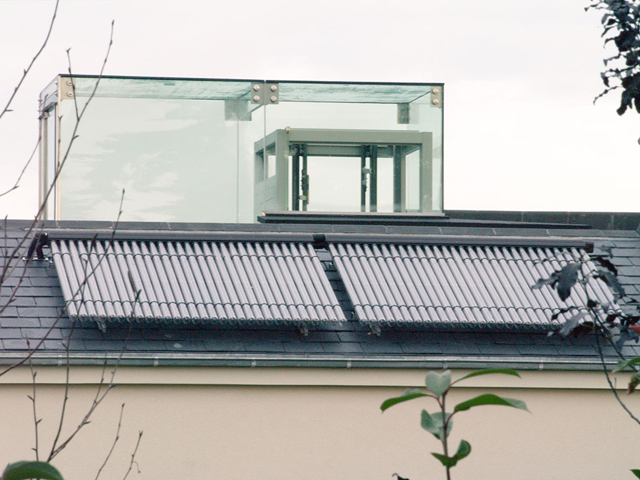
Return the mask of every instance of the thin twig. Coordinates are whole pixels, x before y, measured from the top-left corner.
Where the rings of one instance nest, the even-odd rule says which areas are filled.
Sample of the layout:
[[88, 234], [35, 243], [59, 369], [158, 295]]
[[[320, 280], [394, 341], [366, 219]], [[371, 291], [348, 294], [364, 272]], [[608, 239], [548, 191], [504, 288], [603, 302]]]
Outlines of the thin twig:
[[15, 190], [20, 187], [20, 182], [25, 172], [32, 161], [40, 145], [42, 136], [40, 135], [32, 152], [28, 160], [24, 165], [18, 177], [13, 186], [4, 192], [0, 193], [0, 197], [1, 197]]
[[115, 438], [109, 451], [103, 463], [99, 469], [95, 478], [95, 480], [98, 480], [104, 468], [108, 462], [119, 440], [122, 421], [125, 404], [123, 402], [121, 409], [117, 427], [116, 434]]
[[626, 405], [621, 399], [616, 389], [611, 380], [609, 372], [605, 362], [600, 341], [600, 334], [596, 331], [596, 339], [597, 349], [603, 370], [604, 372], [611, 391], [612, 391], [616, 399], [621, 406], [629, 416], [633, 420], [640, 425], [640, 421]]
[[[108, 60], [113, 41], [114, 21], [112, 21], [109, 43], [102, 65], [101, 69], [93, 90], [84, 106], [74, 126], [71, 137], [66, 149], [62, 160], [57, 167], [51, 183], [48, 188], [36, 214], [33, 220], [17, 244], [5, 258], [2, 270], [0, 273], [0, 289], [5, 279], [11, 276], [16, 267], [15, 263], [12, 267], [12, 261], [20, 258], [20, 252], [22, 251], [27, 240], [37, 228], [43, 229], [39, 221], [43, 212], [52, 193], [73, 145], [78, 136], [77, 133], [80, 121], [85, 112], [88, 105], [94, 97], [100, 82], [103, 76], [105, 67]], [[40, 348], [46, 338], [64, 315], [66, 310], [62, 310], [58, 316], [44, 336], [35, 347], [33, 351], [19, 361], [0, 372], [1, 376], [22, 365]], [[22, 281], [24, 275], [24, 271], [17, 286], [14, 289], [6, 304], [0, 307], [0, 315], [13, 299]], [[31, 260], [29, 257], [25, 265], [25, 270]], [[5, 220], [5, 238], [6, 234], [6, 218]]]
[[[33, 364], [30, 357], [29, 362], [29, 366], [32, 377], [32, 395], [28, 395], [28, 398], [32, 401], [34, 423], [35, 435], [35, 445], [33, 449], [36, 457], [36, 461], [39, 461], [39, 424], [42, 420], [37, 418], [36, 385], [36, 379], [37, 373], [34, 369]], [[31, 350], [29, 338], [27, 336], [26, 339], [28, 350]]]
[[[6, 280], [13, 277], [16, 270], [20, 264], [20, 256], [15, 248], [11, 254], [5, 257], [2, 272], [0, 272], [0, 292]], [[5, 298], [0, 308], [0, 316], [9, 307], [11, 302], [13, 302], [15, 297], [25, 278], [27, 270], [33, 258], [27, 258], [23, 265], [22, 270], [14, 287], [13, 287], [9, 296]], [[6, 246], [8, 244], [7, 227], [7, 218], [5, 217], [4, 241]], [[24, 236], [19, 243], [24, 243], [26, 238]], [[42, 233], [42, 227], [41, 225], [38, 234]]]
[[39, 49], [32, 59], [28, 66], [23, 72], [23, 74], [4, 108], [0, 113], [0, 120], [4, 115], [4, 114], [10, 111], [10, 106], [21, 87], [31, 69], [40, 55], [44, 50], [48, 42], [51, 35], [56, 17], [59, 4], [59, 0], [56, 0], [54, 11], [52, 16], [47, 34], [44, 40]]
[[[108, 393], [115, 385], [114, 381], [116, 372], [127, 348], [131, 336], [133, 321], [130, 322], [128, 334], [118, 356], [108, 384], [105, 391], [102, 393], [102, 388], [105, 382], [105, 371], [107, 363], [107, 359], [105, 359], [101, 379], [92, 404], [85, 416], [68, 438], [58, 446], [60, 436], [64, 421], [64, 417], [68, 395], [70, 367], [70, 346], [71, 338], [77, 319], [77, 315], [73, 322], [71, 331], [67, 342], [66, 349], [67, 383], [66, 381], [65, 394], [61, 415], [56, 436], [54, 440], [48, 460], [49, 462], [59, 453], [60, 453], [78, 432], [89, 423], [89, 421], [95, 410], [104, 399]], [[90, 270], [85, 272], [85, 277], [74, 294], [74, 299], [76, 295], [80, 294], [82, 303], [84, 300], [84, 288], [106, 258], [115, 241], [115, 237], [122, 213], [122, 207], [124, 199], [124, 191], [121, 198], [120, 208], [112, 233], [104, 252]], [[96, 240], [92, 241], [89, 253], [96, 247]], [[138, 295], [134, 301], [138, 302]], [[87, 268], [89, 268], [89, 262], [87, 262]]]
[[51, 452], [47, 460], [50, 462], [54, 455], [53, 455], [63, 427], [67, 404], [69, 396], [70, 382], [70, 350], [71, 340], [77, 321], [77, 317], [73, 319], [69, 335], [65, 347], [66, 362], [65, 363], [65, 384], [64, 395], [57, 432], [53, 442]]
[[139, 431], [137, 442], [134, 450], [131, 456], [131, 460], [127, 471], [123, 478], [123, 480], [127, 480], [126, 479], [130, 473], [134, 465], [135, 464], [138, 475], [140, 472], [141, 474], [138, 464], [135, 460], [135, 457], [137, 453], [141, 440], [143, 433], [143, 431]]

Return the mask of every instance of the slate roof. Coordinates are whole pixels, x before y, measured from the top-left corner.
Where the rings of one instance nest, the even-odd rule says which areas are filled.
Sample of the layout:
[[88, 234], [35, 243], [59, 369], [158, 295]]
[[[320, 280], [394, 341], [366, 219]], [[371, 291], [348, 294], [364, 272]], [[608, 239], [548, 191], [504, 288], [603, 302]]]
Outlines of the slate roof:
[[[74, 323], [67, 313], [59, 276], [53, 261], [53, 249], [43, 248], [44, 259], [38, 259], [38, 247], [31, 259], [25, 260], [33, 234], [19, 245], [31, 221], [9, 221], [2, 225], [0, 253], [5, 260], [12, 249], [18, 248], [20, 253], [3, 277], [0, 300], [0, 363], [10, 363], [42, 341], [34, 357], [35, 362], [57, 364], [65, 358], [65, 345], [68, 340], [71, 362], [86, 364], [101, 363], [106, 355], [115, 358], [124, 347], [123, 363], [144, 365], [222, 365], [259, 366], [263, 365], [352, 367], [367, 366], [436, 368], [443, 366], [475, 367], [505, 365], [521, 368], [598, 368], [593, 342], [589, 337], [568, 338], [547, 337], [545, 330], [471, 329], [463, 325], [448, 329], [415, 328], [410, 325], [383, 326], [379, 332], [359, 320], [337, 266], [328, 261], [324, 250], [318, 257], [346, 321], [311, 325], [307, 334], [292, 325], [269, 325], [262, 323], [232, 324], [180, 324], [152, 321], [142, 324], [109, 326], [102, 332], [93, 321]], [[132, 223], [119, 225], [117, 234], [135, 241], [204, 241], [213, 235], [228, 242], [255, 242], [269, 236], [284, 242], [299, 241], [301, 236], [340, 240], [339, 244], [417, 244], [445, 239], [470, 244], [570, 244], [574, 242], [611, 247], [622, 283], [630, 294], [640, 296], [640, 236], [636, 230], [601, 230], [582, 227], [515, 224], [508, 226], [487, 219], [484, 223], [457, 221], [450, 226], [440, 220], [438, 225], [411, 225], [258, 224], [254, 225]], [[107, 222], [46, 222], [42, 227], [51, 240], [109, 238], [111, 225]], [[640, 346], [625, 346], [629, 355], [640, 355]]]

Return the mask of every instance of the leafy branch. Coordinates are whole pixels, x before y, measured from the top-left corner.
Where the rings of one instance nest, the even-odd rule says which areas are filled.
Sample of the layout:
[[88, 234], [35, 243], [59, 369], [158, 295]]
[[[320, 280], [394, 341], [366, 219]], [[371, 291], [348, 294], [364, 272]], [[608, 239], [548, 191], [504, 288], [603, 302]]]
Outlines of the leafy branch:
[[465, 440], [461, 440], [455, 454], [450, 455], [448, 438], [453, 426], [453, 417], [461, 412], [467, 411], [477, 406], [490, 405], [507, 406], [527, 411], [527, 407], [523, 401], [499, 396], [494, 394], [483, 394], [457, 404], [451, 413], [446, 410], [446, 398], [452, 387], [458, 383], [467, 379], [488, 374], [502, 374], [520, 376], [515, 370], [505, 369], [488, 369], [472, 372], [452, 382], [452, 372], [448, 369], [442, 373], [432, 371], [428, 372], [425, 380], [426, 390], [414, 389], [407, 389], [402, 395], [388, 399], [382, 403], [381, 408], [382, 412], [395, 405], [418, 398], [425, 397], [434, 399], [438, 405], [438, 410], [432, 414], [422, 409], [420, 426], [441, 442], [443, 453], [432, 452], [431, 454], [445, 467], [446, 479], [451, 480], [450, 470], [471, 453], [471, 445]]
[[604, 12], [601, 21], [605, 46], [612, 41], [618, 53], [610, 58], [603, 59], [606, 70], [601, 73], [601, 78], [605, 86], [605, 90], [595, 98], [594, 102], [611, 91], [622, 88], [620, 105], [616, 112], [621, 115], [634, 106], [637, 112], [640, 113], [640, 5], [637, 0], [597, 0], [584, 10], [598, 10]]
[[[579, 307], [572, 306], [559, 309], [550, 318], [555, 321], [562, 315], [570, 313], [564, 322], [551, 331], [549, 335], [558, 334], [563, 337], [591, 334], [595, 336], [595, 347], [608, 385], [616, 400], [627, 414], [636, 424], [640, 425], [640, 420], [623, 401], [612, 380], [611, 375], [627, 370], [632, 372], [628, 383], [627, 394], [633, 393], [640, 383], [640, 357], [627, 358], [623, 349], [626, 344], [632, 341], [637, 343], [640, 338], [640, 304], [638, 300], [628, 295], [618, 278], [618, 270], [612, 260], [612, 249], [607, 247], [602, 247], [599, 252], [590, 254], [555, 271], [548, 278], [542, 278], [531, 288], [538, 289], [546, 286], [555, 290], [561, 300], [565, 302], [577, 287], [586, 294], [586, 303]], [[611, 301], [592, 296], [588, 287], [592, 280], [603, 282], [613, 294]], [[619, 359], [617, 366], [610, 372], [605, 360], [603, 341], [610, 347]], [[639, 479], [640, 470], [631, 470]], [[611, 4], [621, 3], [615, 0]]]

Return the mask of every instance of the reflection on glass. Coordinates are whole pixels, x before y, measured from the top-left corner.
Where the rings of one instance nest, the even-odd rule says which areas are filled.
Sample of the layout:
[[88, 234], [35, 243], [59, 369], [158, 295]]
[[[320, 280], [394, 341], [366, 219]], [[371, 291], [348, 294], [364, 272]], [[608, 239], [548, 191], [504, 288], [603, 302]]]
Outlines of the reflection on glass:
[[[82, 124], [80, 133], [62, 173], [60, 188], [63, 218], [86, 219], [113, 219], [117, 214], [122, 190], [126, 191], [122, 219], [140, 221], [151, 219], [155, 221], [213, 221], [236, 222], [237, 206], [235, 187], [237, 152], [237, 130], [233, 122], [224, 122], [224, 103], [217, 101], [204, 102], [142, 99], [108, 99], [96, 98]], [[63, 102], [66, 111], [73, 107], [71, 102]], [[98, 133], [87, 135], [83, 132]]]

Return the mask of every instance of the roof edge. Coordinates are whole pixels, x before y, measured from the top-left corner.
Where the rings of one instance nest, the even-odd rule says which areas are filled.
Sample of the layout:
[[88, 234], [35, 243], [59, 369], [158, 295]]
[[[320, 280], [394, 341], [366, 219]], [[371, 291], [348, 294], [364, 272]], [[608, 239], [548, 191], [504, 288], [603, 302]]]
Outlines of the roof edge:
[[516, 246], [562, 248], [579, 248], [593, 251], [593, 242], [578, 238], [554, 237], [514, 236], [443, 235], [436, 235], [425, 233], [398, 234], [358, 233], [330, 233], [318, 226], [317, 233], [246, 231], [237, 232], [221, 231], [202, 232], [190, 231], [169, 231], [119, 230], [115, 231], [103, 230], [68, 229], [46, 229], [35, 241], [44, 235], [45, 241], [73, 240], [160, 241], [192, 242], [197, 241], [232, 242], [286, 242], [307, 243], [321, 246], [331, 243], [356, 243], [414, 245], [477, 246]]
[[[505, 357], [483, 356], [446, 356], [440, 355], [384, 357], [333, 356], [327, 355], [309, 356], [255, 355], [233, 354], [168, 354], [156, 355], [124, 353], [68, 354], [62, 352], [57, 354], [37, 353], [31, 357], [32, 363], [39, 366], [95, 366], [112, 365], [147, 367], [225, 367], [248, 368], [315, 368], [358, 369], [384, 368], [401, 369], [447, 369], [510, 368], [518, 370], [529, 370], [602, 371], [602, 364], [599, 357]], [[0, 365], [10, 365], [23, 358], [20, 353], [10, 354], [5, 353], [0, 354]], [[612, 366], [617, 363], [615, 358], [605, 359], [605, 363]]]

